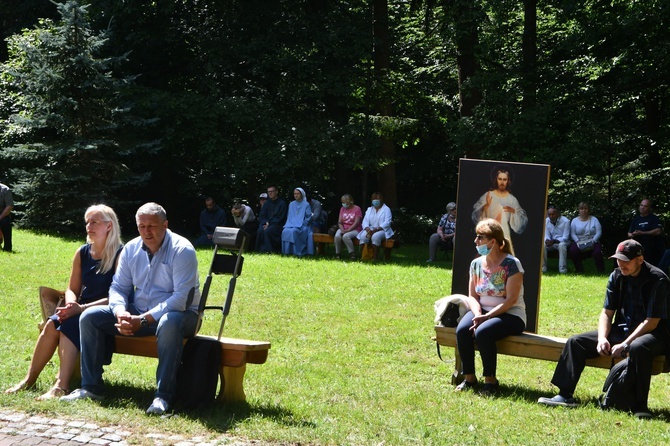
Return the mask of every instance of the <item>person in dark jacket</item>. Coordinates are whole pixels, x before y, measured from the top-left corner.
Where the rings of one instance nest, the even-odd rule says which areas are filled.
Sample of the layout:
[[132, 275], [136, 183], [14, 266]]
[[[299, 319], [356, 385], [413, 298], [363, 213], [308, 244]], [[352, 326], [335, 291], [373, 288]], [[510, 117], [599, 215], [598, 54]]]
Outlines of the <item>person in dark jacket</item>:
[[215, 246], [212, 239], [216, 226], [226, 226], [226, 215], [224, 210], [216, 204], [215, 200], [211, 197], [206, 197], [205, 202], [206, 208], [200, 213], [200, 235], [194, 244], [197, 246]]
[[610, 257], [616, 259], [618, 267], [610, 274], [603, 309], [600, 314], [597, 330], [573, 336], [567, 340], [551, 381], [559, 388], [559, 394], [551, 398], [540, 397], [538, 403], [551, 406], [576, 407], [577, 403], [573, 397], [576, 386], [585, 367], [587, 359], [603, 356], [629, 358], [628, 373], [635, 386], [636, 400], [633, 411], [638, 418], [648, 418], [652, 417], [647, 405], [654, 357], [664, 354], [669, 343], [668, 328], [668, 302], [669, 280], [665, 273], [644, 260], [644, 250], [639, 242], [631, 239], [620, 242], [614, 255]]

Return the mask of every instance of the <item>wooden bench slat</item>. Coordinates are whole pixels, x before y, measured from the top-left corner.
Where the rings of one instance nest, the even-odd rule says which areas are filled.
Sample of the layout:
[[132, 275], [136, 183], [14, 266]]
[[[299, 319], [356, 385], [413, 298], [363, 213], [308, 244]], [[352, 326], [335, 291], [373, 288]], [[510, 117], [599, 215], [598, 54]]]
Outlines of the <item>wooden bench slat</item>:
[[[334, 244], [334, 236], [324, 233], [313, 233], [313, 240], [316, 246], [316, 254], [319, 255], [323, 254], [325, 245], [330, 244]], [[391, 238], [385, 240], [383, 244], [384, 252], [384, 256], [386, 260], [390, 259], [391, 255], [391, 251], [395, 244], [395, 239]], [[354, 245], [356, 246], [360, 245], [360, 241], [355, 237], [353, 240]]]

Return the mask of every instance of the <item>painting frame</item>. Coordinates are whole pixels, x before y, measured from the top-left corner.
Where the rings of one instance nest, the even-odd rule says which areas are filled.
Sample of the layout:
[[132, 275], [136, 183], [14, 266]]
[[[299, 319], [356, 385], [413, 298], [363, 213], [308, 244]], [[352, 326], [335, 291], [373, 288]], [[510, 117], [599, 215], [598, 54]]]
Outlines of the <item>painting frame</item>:
[[[524, 271], [524, 297], [527, 318], [526, 331], [537, 332], [541, 289], [541, 270], [550, 170], [550, 165], [461, 158], [459, 164], [457, 200], [458, 216], [456, 223], [456, 230], [453, 259], [452, 294], [468, 294], [469, 274], [470, 263], [478, 256], [474, 243], [476, 222], [480, 219], [489, 216], [496, 215], [509, 236], [516, 256], [520, 261]], [[486, 195], [498, 186], [498, 174], [501, 170], [506, 172], [509, 183], [505, 186], [514, 202], [520, 207], [519, 212], [503, 214], [499, 211], [492, 215], [490, 210], [482, 210], [482, 200], [486, 201]]]

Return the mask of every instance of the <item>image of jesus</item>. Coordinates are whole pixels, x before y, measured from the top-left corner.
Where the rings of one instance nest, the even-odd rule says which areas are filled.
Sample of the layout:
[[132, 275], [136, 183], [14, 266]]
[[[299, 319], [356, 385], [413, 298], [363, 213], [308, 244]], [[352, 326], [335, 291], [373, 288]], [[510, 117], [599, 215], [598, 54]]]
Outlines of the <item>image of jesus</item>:
[[505, 237], [512, 247], [511, 230], [520, 235], [526, 228], [528, 221], [526, 212], [521, 207], [518, 201], [510, 191], [512, 180], [509, 170], [500, 167], [493, 170], [495, 175], [491, 178], [493, 186], [490, 190], [483, 194], [473, 207], [472, 220], [474, 224], [486, 218], [492, 218], [498, 221], [502, 226]]

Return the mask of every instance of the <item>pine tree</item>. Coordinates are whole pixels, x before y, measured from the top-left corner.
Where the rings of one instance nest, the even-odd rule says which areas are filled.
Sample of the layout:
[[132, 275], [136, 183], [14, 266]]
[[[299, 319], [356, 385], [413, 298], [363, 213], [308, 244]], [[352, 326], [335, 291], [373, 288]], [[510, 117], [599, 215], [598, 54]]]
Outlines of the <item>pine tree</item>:
[[86, 6], [71, 0], [56, 5], [62, 18], [56, 23], [50, 20], [41, 20], [38, 27], [8, 38], [9, 60], [2, 67], [2, 81], [0, 85], [0, 100], [11, 113], [3, 128], [3, 147], [0, 157], [11, 169], [11, 176], [16, 179], [13, 190], [19, 198], [17, 205], [21, 226], [45, 229], [71, 229], [81, 221], [84, 209], [94, 202], [105, 202], [112, 205], [121, 205], [124, 190], [137, 187], [143, 180], [142, 175], [134, 175], [126, 166], [123, 159], [134, 151], [119, 144], [123, 114], [121, 102], [122, 93], [132, 79], [117, 79], [112, 72], [126, 57], [101, 57], [107, 36], [105, 31], [96, 33], [92, 30]]

